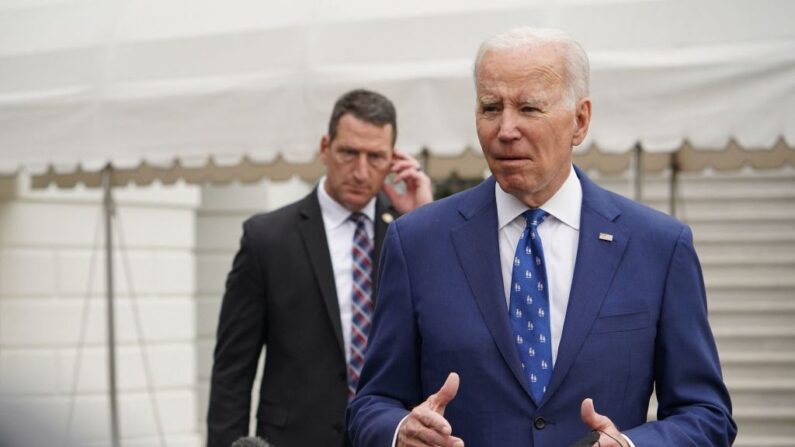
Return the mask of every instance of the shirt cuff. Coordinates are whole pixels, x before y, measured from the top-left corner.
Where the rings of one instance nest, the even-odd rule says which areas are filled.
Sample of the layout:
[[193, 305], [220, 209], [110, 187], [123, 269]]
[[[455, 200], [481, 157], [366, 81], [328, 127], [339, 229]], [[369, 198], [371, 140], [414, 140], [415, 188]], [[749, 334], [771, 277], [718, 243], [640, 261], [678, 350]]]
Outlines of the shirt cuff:
[[[399, 430], [399, 429], [403, 422], [407, 419], [410, 414], [402, 418], [396, 428], [394, 433], [392, 442], [391, 447], [396, 447], [397, 438]], [[634, 447], [634, 445], [630, 446]]]
[[[621, 435], [627, 442], [629, 446], [630, 447], [635, 447], [635, 445], [630, 438], [625, 435], [622, 433]], [[393, 444], [394, 446], [394, 443]]]

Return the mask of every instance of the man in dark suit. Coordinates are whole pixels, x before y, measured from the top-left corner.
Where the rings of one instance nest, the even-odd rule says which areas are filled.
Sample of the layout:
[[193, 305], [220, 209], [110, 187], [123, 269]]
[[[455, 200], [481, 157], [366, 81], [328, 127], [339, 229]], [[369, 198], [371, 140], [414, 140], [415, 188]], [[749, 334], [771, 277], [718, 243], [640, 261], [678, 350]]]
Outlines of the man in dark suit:
[[[391, 102], [380, 94], [357, 89], [342, 96], [334, 106], [327, 133], [320, 142], [320, 156], [327, 169], [317, 188], [302, 200], [275, 211], [254, 216], [245, 222], [240, 247], [228, 276], [218, 326], [208, 414], [208, 446], [228, 447], [233, 441], [248, 434], [252, 385], [262, 347], [267, 347], [257, 415], [257, 434], [279, 447], [348, 446], [344, 426], [344, 411], [360, 373], [372, 306], [374, 263], [387, 227], [394, 217], [432, 200], [429, 178], [420, 171], [416, 160], [393, 149], [396, 138], [396, 112]], [[392, 172], [395, 182], [404, 182], [405, 190], [400, 193], [384, 179]]]
[[[521, 28], [493, 37], [482, 44], [475, 65], [477, 100], [476, 123], [480, 143], [493, 176], [474, 188], [422, 208], [392, 223], [384, 240], [379, 295], [368, 352], [358, 392], [348, 411], [348, 429], [356, 447], [420, 446], [471, 447], [515, 446], [563, 447], [597, 429], [600, 446], [676, 447], [730, 446], [737, 432], [709, 323], [702, 276], [689, 228], [675, 219], [598, 187], [573, 165], [572, 148], [584, 140], [591, 120], [587, 56], [577, 43], [560, 31]], [[657, 421], [647, 422], [648, 403], [654, 389], [658, 400]]]

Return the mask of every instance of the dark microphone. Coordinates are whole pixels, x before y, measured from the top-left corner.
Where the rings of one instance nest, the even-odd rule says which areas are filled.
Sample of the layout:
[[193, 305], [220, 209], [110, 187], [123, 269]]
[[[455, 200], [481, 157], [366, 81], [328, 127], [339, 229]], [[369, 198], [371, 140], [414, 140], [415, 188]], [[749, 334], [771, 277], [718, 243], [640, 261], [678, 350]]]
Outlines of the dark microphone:
[[273, 447], [263, 439], [258, 437], [241, 437], [234, 442], [230, 447]]
[[599, 432], [593, 430], [587, 435], [569, 446], [570, 447], [590, 447], [599, 440], [600, 436]]

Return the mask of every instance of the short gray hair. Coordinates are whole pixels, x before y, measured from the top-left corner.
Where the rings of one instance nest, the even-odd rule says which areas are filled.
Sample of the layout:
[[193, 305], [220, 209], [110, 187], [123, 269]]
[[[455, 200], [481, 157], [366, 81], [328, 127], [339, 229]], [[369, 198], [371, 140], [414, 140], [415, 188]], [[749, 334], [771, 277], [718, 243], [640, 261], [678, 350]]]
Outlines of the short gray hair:
[[567, 87], [566, 99], [567, 105], [572, 109], [575, 105], [577, 100], [587, 97], [589, 93], [589, 74], [590, 70], [588, 57], [581, 45], [567, 33], [560, 30], [547, 28], [518, 27], [502, 33], [497, 34], [485, 40], [479, 47], [473, 69], [474, 78], [477, 85], [479, 67], [484, 54], [491, 50], [526, 48], [547, 44], [555, 44], [563, 47], [564, 68]]

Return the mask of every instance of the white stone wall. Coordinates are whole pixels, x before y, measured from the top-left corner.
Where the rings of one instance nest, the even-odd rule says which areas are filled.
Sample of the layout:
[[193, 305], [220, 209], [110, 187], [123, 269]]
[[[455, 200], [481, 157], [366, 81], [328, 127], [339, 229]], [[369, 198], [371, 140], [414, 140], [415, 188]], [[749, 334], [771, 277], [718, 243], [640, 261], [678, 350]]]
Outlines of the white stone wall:
[[[78, 445], [109, 445], [109, 409], [107, 364], [104, 247], [100, 191], [83, 189], [31, 191], [27, 187], [29, 179], [21, 175], [16, 181], [0, 181], [0, 385], [0, 420], [39, 437], [29, 445], [64, 445], [68, 414], [73, 413], [72, 443]], [[120, 430], [124, 446], [160, 446], [154, 415], [159, 413], [167, 446], [198, 446], [201, 441], [196, 421], [196, 333], [194, 249], [195, 213], [200, 197], [199, 188], [179, 185], [119, 188], [115, 192], [124, 244], [117, 237], [115, 258], [116, 286], [117, 382], [119, 390]], [[148, 392], [143, 356], [147, 355], [154, 396]], [[140, 315], [140, 332], [135, 323], [136, 308]]]

